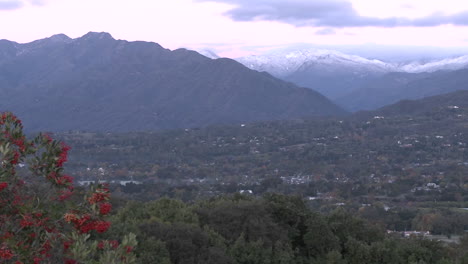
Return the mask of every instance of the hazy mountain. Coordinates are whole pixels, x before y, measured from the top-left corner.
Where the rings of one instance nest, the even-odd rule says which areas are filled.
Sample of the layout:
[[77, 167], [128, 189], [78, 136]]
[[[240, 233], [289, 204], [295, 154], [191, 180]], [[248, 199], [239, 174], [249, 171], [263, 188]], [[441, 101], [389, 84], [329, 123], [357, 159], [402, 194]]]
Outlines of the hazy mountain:
[[308, 49], [304, 50], [287, 51], [258, 56], [251, 56], [240, 58], [237, 60], [249, 68], [259, 71], [266, 71], [273, 75], [296, 84], [314, 89], [333, 99], [354, 90], [360, 86], [361, 82], [366, 80], [396, 69], [392, 64], [387, 64], [377, 60], [369, 60], [358, 56], [348, 55], [337, 51], [314, 49]]
[[362, 72], [374, 72], [378, 73], [387, 72], [400, 72], [415, 73], [458, 70], [468, 67], [468, 55], [458, 56], [452, 56], [447, 58], [429, 59], [418, 59], [402, 62], [385, 61], [376, 59], [369, 59], [361, 56], [346, 54], [335, 50], [315, 49], [301, 49], [297, 50], [290, 50], [278, 51], [261, 55], [253, 55], [235, 59], [250, 68], [259, 71], [266, 71], [278, 77], [286, 77], [298, 71], [303, 70], [309, 65], [313, 65], [317, 67], [322, 67], [329, 71], [341, 71], [345, 69], [351, 72], [359, 73]]
[[349, 110], [355, 111], [358, 110], [367, 110], [376, 109], [383, 106], [395, 103], [401, 100], [408, 99], [417, 99], [452, 92], [459, 90], [464, 90], [468, 89], [468, 68], [454, 71], [440, 71], [432, 73], [421, 73], [417, 74], [405, 73], [391, 73], [369, 82], [360, 89], [353, 92], [343, 97], [335, 100], [342, 106]]
[[[373, 87], [377, 83], [393, 89], [400, 90], [398, 85], [402, 82], [400, 78], [419, 78], [419, 73], [434, 73], [438, 71], [453, 71], [468, 68], [468, 56], [462, 56], [432, 60], [402, 62], [386, 62], [374, 59], [369, 59], [358, 56], [346, 54], [331, 50], [308, 49], [276, 52], [264, 55], [239, 58], [238, 61], [250, 68], [259, 71], [265, 71], [285, 80], [290, 81], [298, 85], [314, 89], [334, 100], [343, 106], [354, 110], [367, 109], [380, 106], [384, 103], [393, 102], [400, 99], [407, 98], [405, 94], [396, 95], [393, 101], [386, 98], [382, 98], [374, 91], [376, 102], [365, 101], [366, 108], [359, 108], [361, 103], [348, 102], [346, 98], [352, 98], [355, 102], [354, 93], [366, 93], [370, 91], [369, 87]], [[404, 77], [397, 76], [395, 80], [385, 75], [394, 72], [400, 74]], [[415, 73], [415, 77], [409, 77], [408, 73]], [[417, 98], [422, 96], [425, 92], [420, 95], [410, 95]], [[393, 93], [397, 92], [392, 90], [387, 92]]]
[[378, 60], [371, 60], [358, 56], [350, 55], [331, 50], [315, 49], [301, 49], [303, 50], [281, 51], [275, 52], [263, 55], [255, 55], [239, 58], [238, 61], [250, 68], [259, 71], [266, 71], [276, 76], [282, 77], [286, 77], [305, 67], [308, 64], [314, 64], [332, 70], [332, 66], [337, 67], [343, 67], [351, 69], [356, 69], [363, 68], [369, 71], [387, 72], [396, 70], [395, 66]]
[[[462, 113], [467, 111], [463, 110], [468, 108], [468, 91], [462, 90], [453, 92], [439, 95], [431, 96], [420, 99], [411, 100], [405, 99], [393, 104], [387, 105], [376, 110], [362, 111], [357, 112], [350, 116], [349, 115], [350, 120], [359, 120], [363, 121], [371, 119], [377, 119], [393, 117], [399, 117], [408, 118], [409, 121], [416, 118], [423, 117], [428, 117], [438, 119], [445, 119], [446, 113], [457, 119], [462, 119], [467, 117]], [[430, 120], [426, 125], [427, 126], [431, 124]]]
[[441, 109], [445, 109], [449, 111], [456, 111], [461, 108], [468, 108], [468, 91], [462, 90], [445, 94], [427, 97], [422, 99], [414, 100], [403, 100], [391, 105], [386, 106], [379, 109], [371, 113], [386, 116], [414, 116], [424, 114]]
[[277, 79], [268, 74], [253, 71], [230, 59], [210, 59], [195, 52], [183, 49], [172, 51], [163, 48], [156, 43], [116, 40], [106, 33], [89, 33], [80, 38], [71, 39], [64, 35], [60, 35], [26, 44], [20, 44], [4, 40], [0, 42], [0, 111], [12, 110], [24, 120], [30, 130], [75, 130], [114, 131], [149, 130], [183, 127], [194, 127], [220, 123], [230, 123], [297, 118], [305, 116], [343, 114], [343, 110], [318, 93]]
[[421, 61], [415, 61], [399, 65], [399, 72], [418, 73], [428, 72], [445, 71], [451, 71], [463, 69], [468, 67], [468, 55], [466, 56], [460, 56], [435, 60]]

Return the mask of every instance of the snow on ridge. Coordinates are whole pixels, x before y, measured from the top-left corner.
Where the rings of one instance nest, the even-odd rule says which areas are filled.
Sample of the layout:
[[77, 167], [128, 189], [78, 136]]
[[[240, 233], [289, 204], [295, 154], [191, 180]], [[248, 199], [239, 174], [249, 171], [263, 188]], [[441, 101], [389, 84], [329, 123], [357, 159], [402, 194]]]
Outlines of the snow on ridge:
[[346, 54], [338, 51], [322, 49], [303, 49], [301, 50], [283, 51], [268, 53], [264, 55], [254, 55], [238, 58], [237, 61], [254, 70], [261, 71], [266, 71], [276, 76], [283, 77], [288, 75], [300, 69], [302, 65], [312, 64], [338, 68], [343, 67], [359, 69], [366, 71], [377, 72], [406, 72], [410, 73], [433, 72], [441, 70], [456, 70], [468, 68], [468, 55], [454, 58], [449, 58], [425, 63], [413, 62], [403, 64], [393, 63], [389, 63], [375, 59], [369, 59], [359, 56]]
[[463, 56], [444, 59], [421, 64], [416, 62], [411, 63], [401, 66], [402, 71], [412, 73], [430, 72], [434, 72], [440, 70], [457, 70], [462, 69], [468, 67], [468, 55]]
[[358, 56], [345, 54], [337, 51], [321, 49], [306, 49], [304, 50], [299, 50], [280, 52], [276, 52], [264, 55], [255, 55], [244, 57], [237, 59], [239, 62], [252, 69], [260, 71], [266, 71], [278, 76], [285, 76], [298, 70], [299, 68], [307, 63], [315, 62], [326, 65], [334, 65], [361, 66], [378, 71], [386, 71], [394, 68], [394, 66], [379, 60], [371, 60]]

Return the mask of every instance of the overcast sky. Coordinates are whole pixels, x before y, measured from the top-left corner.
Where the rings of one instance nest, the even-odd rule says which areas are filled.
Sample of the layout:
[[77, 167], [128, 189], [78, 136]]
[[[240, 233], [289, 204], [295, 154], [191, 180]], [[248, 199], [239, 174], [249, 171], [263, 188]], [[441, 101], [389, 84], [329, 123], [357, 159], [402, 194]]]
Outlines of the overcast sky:
[[406, 46], [463, 47], [468, 46], [468, 0], [281, 0], [31, 0], [0, 0], [0, 39], [7, 39], [23, 43], [60, 33], [64, 33], [73, 38], [79, 37], [90, 31], [108, 32], [118, 39], [154, 41], [169, 49], [184, 47], [194, 49], [209, 48], [224, 56], [233, 57], [250, 54], [258, 54], [271, 49], [299, 44], [328, 45], [354, 45], [369, 44]]

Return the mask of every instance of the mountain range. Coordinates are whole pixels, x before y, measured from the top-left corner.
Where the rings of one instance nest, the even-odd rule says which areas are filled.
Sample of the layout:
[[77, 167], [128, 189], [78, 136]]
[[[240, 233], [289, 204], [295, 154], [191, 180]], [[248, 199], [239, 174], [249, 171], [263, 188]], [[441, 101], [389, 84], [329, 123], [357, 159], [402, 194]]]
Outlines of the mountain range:
[[250, 68], [261, 72], [265, 71], [281, 79], [292, 82], [298, 85], [316, 90], [333, 100], [337, 104], [350, 111], [367, 110], [374, 109], [406, 99], [416, 99], [428, 96], [446, 93], [462, 89], [468, 89], [465, 75], [468, 64], [468, 55], [425, 61], [427, 60], [404, 62], [387, 62], [375, 59], [370, 59], [331, 50], [313, 49], [303, 49], [274, 52], [264, 55], [242, 57], [237, 59], [241, 63]]
[[468, 90], [468, 69], [461, 69], [453, 71], [439, 71], [431, 73], [389, 73], [376, 79], [367, 82], [361, 88], [335, 100], [339, 104], [352, 111], [359, 110], [370, 110], [379, 108], [402, 100], [415, 99], [419, 99], [431, 96], [444, 94], [460, 90]]
[[[412, 73], [433, 72], [443, 70], [456, 70], [468, 67], [468, 55], [425, 61], [427, 60], [399, 62], [387, 62], [376, 59], [370, 59], [355, 55], [346, 54], [338, 51], [312, 48], [314, 49], [287, 50], [269, 53], [262, 55], [253, 55], [235, 59], [250, 68], [259, 71], [267, 71], [274, 75], [282, 77], [290, 75], [304, 67], [308, 64], [329, 65], [332, 67], [348, 67], [355, 70], [361, 69], [372, 72], [403, 72]], [[209, 51], [204, 50], [205, 54]]]
[[277, 79], [269, 74], [254, 71], [231, 59], [210, 59], [196, 52], [184, 49], [171, 50], [165, 49], [158, 44], [149, 42], [116, 40], [108, 33], [95, 33], [91, 32], [79, 38], [72, 39], [63, 34], [25, 44], [4, 40], [0, 42], [0, 111], [11, 110], [26, 122], [28, 131], [48, 130], [53, 131], [80, 130], [97, 131], [137, 131], [205, 126], [222, 123], [239, 123], [257, 121], [299, 118], [307, 116], [341, 115], [346, 112], [317, 92]]

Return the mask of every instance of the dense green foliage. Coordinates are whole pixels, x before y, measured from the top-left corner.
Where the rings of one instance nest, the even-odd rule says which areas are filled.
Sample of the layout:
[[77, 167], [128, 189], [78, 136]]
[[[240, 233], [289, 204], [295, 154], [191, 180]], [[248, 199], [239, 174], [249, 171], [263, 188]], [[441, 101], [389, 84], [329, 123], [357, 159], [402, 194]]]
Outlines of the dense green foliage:
[[255, 264], [350, 263], [386, 264], [403, 263], [466, 263], [460, 259], [468, 257], [468, 236], [460, 244], [448, 246], [441, 243], [417, 237], [403, 238], [397, 235], [388, 235], [382, 230], [340, 208], [326, 214], [320, 214], [308, 209], [302, 198], [275, 194], [267, 194], [260, 198], [255, 198], [239, 195], [219, 197], [190, 204], [165, 198], [149, 202], [130, 202], [119, 210], [113, 217], [114, 228], [110, 231], [118, 235], [128, 232], [136, 232], [141, 245], [136, 252], [141, 263], [208, 264], [228, 263], [237, 264]]

